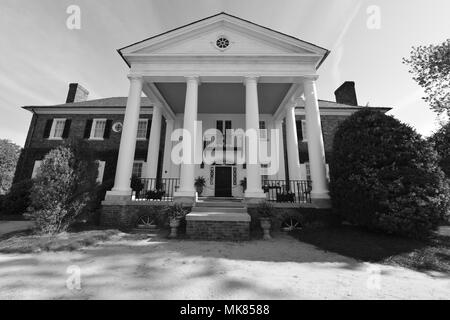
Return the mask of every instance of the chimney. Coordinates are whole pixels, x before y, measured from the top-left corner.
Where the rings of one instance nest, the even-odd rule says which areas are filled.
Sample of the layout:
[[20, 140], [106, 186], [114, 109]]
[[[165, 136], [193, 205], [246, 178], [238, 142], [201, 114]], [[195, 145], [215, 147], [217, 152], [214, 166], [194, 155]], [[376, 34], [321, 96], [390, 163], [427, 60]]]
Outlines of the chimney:
[[69, 85], [69, 89], [66, 101], [66, 103], [79, 102], [86, 101], [88, 97], [89, 93], [86, 89], [77, 83], [70, 83]]
[[355, 82], [351, 81], [345, 81], [334, 93], [336, 98], [336, 102], [342, 104], [344, 104], [356, 106], [358, 105], [357, 100], [355, 88]]

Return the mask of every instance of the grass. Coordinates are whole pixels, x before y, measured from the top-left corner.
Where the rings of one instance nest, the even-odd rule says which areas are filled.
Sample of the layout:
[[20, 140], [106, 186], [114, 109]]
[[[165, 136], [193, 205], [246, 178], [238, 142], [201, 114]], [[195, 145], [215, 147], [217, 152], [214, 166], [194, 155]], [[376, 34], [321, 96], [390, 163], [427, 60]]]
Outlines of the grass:
[[333, 252], [363, 261], [380, 263], [400, 266], [421, 271], [436, 271], [450, 273], [450, 236], [437, 234], [425, 241], [404, 238], [371, 232], [355, 226], [341, 225], [343, 226], [321, 229], [304, 229], [293, 233], [294, 237], [303, 242], [314, 245], [320, 249]]
[[36, 253], [46, 251], [73, 251], [88, 246], [92, 246], [105, 241], [123, 238], [126, 235], [116, 230], [89, 230], [91, 231], [71, 232], [65, 232], [55, 235], [42, 235], [23, 232], [18, 233], [7, 238], [0, 242], [0, 253]]

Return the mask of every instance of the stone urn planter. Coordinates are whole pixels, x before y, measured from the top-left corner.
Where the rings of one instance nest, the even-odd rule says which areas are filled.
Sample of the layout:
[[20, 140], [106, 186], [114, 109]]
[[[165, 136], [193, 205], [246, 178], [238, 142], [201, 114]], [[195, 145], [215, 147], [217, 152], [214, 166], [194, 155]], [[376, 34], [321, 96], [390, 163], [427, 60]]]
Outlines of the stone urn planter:
[[261, 227], [263, 230], [263, 239], [266, 240], [270, 240], [271, 238], [270, 232], [271, 226], [271, 222], [270, 218], [260, 218], [260, 223]]
[[270, 240], [271, 238], [270, 232], [271, 228], [271, 222], [275, 212], [274, 208], [272, 204], [266, 201], [261, 201], [258, 205], [256, 209], [260, 221], [260, 225], [263, 231], [263, 239], [266, 240]]
[[170, 224], [171, 231], [169, 237], [172, 238], [176, 238], [178, 234], [177, 235], [178, 228], [180, 225], [180, 219], [178, 218], [172, 218], [174, 219], [170, 219], [169, 226]]
[[171, 229], [170, 233], [169, 238], [176, 238], [178, 235], [178, 227], [179, 229], [181, 219], [185, 218], [185, 217], [188, 212], [181, 204], [174, 204], [174, 205], [167, 208], [168, 212], [169, 225]]

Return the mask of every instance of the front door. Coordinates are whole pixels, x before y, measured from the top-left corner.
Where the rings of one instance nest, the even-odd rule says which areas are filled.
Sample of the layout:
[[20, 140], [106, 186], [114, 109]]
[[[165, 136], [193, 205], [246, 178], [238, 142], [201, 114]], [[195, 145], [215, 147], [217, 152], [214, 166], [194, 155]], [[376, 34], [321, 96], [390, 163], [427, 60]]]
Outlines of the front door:
[[218, 197], [232, 197], [231, 176], [232, 168], [230, 167], [223, 167], [217, 166], [215, 169], [215, 196]]

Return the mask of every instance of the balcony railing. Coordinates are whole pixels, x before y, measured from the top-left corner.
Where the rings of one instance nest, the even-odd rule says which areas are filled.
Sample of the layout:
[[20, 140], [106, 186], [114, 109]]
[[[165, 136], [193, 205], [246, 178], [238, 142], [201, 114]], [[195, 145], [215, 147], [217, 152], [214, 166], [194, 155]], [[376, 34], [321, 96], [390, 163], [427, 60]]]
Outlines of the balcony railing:
[[164, 178], [160, 179], [152, 178], [140, 178], [142, 189], [139, 190], [139, 188], [133, 191], [133, 199], [140, 201], [173, 201], [174, 192], [176, 192], [179, 186], [179, 178]]
[[267, 194], [267, 200], [282, 203], [311, 203], [311, 199], [310, 194], [312, 187], [311, 181], [307, 180], [263, 180], [262, 184], [264, 192]]

